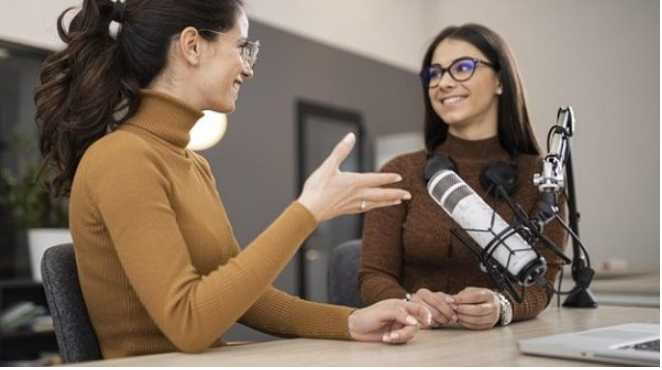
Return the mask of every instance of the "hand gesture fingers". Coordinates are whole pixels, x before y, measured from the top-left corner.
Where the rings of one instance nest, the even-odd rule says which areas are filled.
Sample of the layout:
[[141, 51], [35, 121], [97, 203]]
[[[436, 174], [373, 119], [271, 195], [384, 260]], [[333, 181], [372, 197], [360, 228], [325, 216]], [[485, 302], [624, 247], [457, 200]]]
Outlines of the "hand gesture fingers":
[[392, 299], [380, 302], [368, 307], [353, 312], [350, 316], [348, 325], [352, 339], [363, 341], [382, 341], [388, 343], [403, 343], [411, 339], [418, 330], [421, 324], [427, 325], [429, 321], [429, 311], [419, 304]]
[[475, 330], [481, 330], [488, 329], [494, 326], [498, 320], [500, 308], [497, 296], [491, 290], [480, 288], [469, 287], [454, 296], [457, 303], [457, 307], [458, 323], [463, 326]]
[[355, 144], [356, 140], [354, 133], [348, 133], [334, 148], [331, 153], [322, 164], [320, 167], [321, 169], [330, 170], [338, 170], [341, 164], [347, 157], [351, 152]]
[[341, 142], [337, 144], [333, 151], [320, 167], [313, 172], [304, 185], [302, 193], [298, 200], [313, 214], [318, 222], [324, 221], [339, 215], [360, 213], [369, 210], [381, 207], [394, 205], [405, 199], [410, 199], [411, 195], [407, 191], [400, 189], [382, 187], [403, 180], [399, 174], [389, 173], [370, 173], [364, 174], [339, 171], [339, 166], [351, 151], [355, 141], [354, 134], [348, 134]]
[[[392, 344], [396, 344], [405, 343], [414, 337], [418, 330], [420, 321], [415, 325], [410, 325], [413, 321], [409, 318], [413, 317], [402, 307], [397, 308], [403, 313], [397, 316], [396, 320], [389, 325], [388, 331], [384, 333], [382, 340], [384, 342]], [[429, 313], [425, 313], [425, 317], [429, 315]]]
[[469, 329], [476, 330], [484, 330], [492, 328], [498, 320], [498, 308], [496, 308], [488, 314], [477, 316], [462, 313], [458, 313], [458, 324]]
[[410, 194], [406, 191], [400, 189], [386, 188], [365, 188], [361, 191], [356, 193], [350, 200], [350, 205], [358, 205], [355, 209], [349, 208], [348, 213], [357, 213], [369, 211], [369, 210], [382, 207], [400, 204], [404, 200], [412, 199], [411, 198]]
[[435, 327], [439, 327], [440, 325], [444, 325], [452, 321], [456, 321], [457, 318], [452, 307], [453, 299], [449, 296], [442, 292], [432, 292], [429, 290], [424, 288], [417, 291], [412, 297], [411, 302], [419, 302], [426, 305], [432, 314], [432, 320], [433, 322], [431, 326]]
[[492, 291], [484, 288], [468, 287], [455, 295], [453, 297], [458, 305], [465, 304], [470, 304], [486, 302], [492, 301], [496, 299], [496, 297]]

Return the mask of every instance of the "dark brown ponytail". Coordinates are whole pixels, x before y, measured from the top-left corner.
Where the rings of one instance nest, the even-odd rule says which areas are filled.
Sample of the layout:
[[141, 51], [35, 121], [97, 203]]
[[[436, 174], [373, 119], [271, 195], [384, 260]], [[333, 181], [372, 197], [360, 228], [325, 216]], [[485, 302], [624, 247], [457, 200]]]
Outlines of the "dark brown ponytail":
[[[37, 124], [41, 132], [40, 147], [45, 162], [41, 172], [42, 180], [45, 173], [52, 174], [52, 178], [44, 179], [52, 192], [61, 197], [69, 194], [76, 169], [85, 151], [97, 140], [132, 116], [140, 105], [139, 89], [147, 87], [162, 70], [165, 65], [172, 38], [188, 26], [222, 31], [232, 28], [243, 5], [241, 0], [125, 0], [121, 16], [112, 0], [84, 0], [82, 8], [74, 17], [67, 28], [64, 24], [64, 17], [72, 8], [66, 10], [58, 17], [58, 34], [67, 46], [62, 50], [49, 56], [42, 67], [39, 85], [34, 94]], [[114, 38], [109, 30], [112, 19], [121, 21], [120, 29]], [[200, 34], [211, 39], [217, 35]]]

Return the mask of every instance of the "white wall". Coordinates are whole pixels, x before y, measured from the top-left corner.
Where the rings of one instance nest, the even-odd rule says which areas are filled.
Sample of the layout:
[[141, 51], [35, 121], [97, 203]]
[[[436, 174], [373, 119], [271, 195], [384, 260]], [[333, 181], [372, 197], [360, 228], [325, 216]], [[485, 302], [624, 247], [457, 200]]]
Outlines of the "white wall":
[[27, 0], [13, 1], [0, 1], [0, 39], [47, 49], [53, 49], [62, 45], [57, 34], [56, 21], [57, 17], [67, 8], [73, 6], [78, 6], [83, 1], [75, 0]]
[[577, 118], [577, 133], [573, 143], [578, 207], [581, 213], [580, 228], [582, 238], [596, 261], [617, 257], [629, 260], [631, 265], [659, 268], [660, 253], [659, 208], [660, 89], [660, 40], [659, 35], [660, 13], [658, 0], [623, 1], [619, 0], [566, 0], [544, 1], [516, 0], [443, 0], [436, 3], [437, 24], [439, 28], [452, 24], [475, 22], [484, 24], [501, 34], [513, 49], [522, 72], [528, 96], [529, 107], [541, 143], [545, 140], [548, 128], [554, 123], [557, 108], [561, 105], [573, 105]]
[[413, 71], [420, 70], [420, 61], [430, 34], [432, 22], [436, 20], [430, 12], [434, 8], [435, 0], [417, 0], [413, 1], [393, 0], [246, 0], [248, 15], [266, 24], [352, 52], [364, 55], [382, 62]]
[[[304, 37], [365, 56], [395, 66], [413, 71], [418, 71], [421, 57], [435, 19], [429, 12], [434, 6], [436, 0], [417, 0], [413, 1], [389, 0], [245, 0], [247, 11], [250, 18]], [[43, 48], [55, 48], [61, 46], [55, 26], [55, 19], [65, 8], [81, 4], [83, 0], [23, 0], [0, 3], [0, 38]]]

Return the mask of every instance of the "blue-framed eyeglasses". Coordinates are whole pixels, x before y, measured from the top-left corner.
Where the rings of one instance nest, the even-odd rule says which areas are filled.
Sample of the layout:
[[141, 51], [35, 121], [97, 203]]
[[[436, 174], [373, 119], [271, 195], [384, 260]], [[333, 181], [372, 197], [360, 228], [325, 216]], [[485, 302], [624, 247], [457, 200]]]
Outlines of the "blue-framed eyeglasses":
[[[259, 39], [254, 41], [245, 41], [241, 46], [241, 55], [242, 59], [247, 66], [252, 70], [256, 62], [260, 47], [260, 43]], [[209, 29], [200, 29], [199, 32], [208, 32], [222, 35], [225, 33]]]
[[434, 64], [423, 70], [419, 75], [424, 86], [430, 88], [438, 87], [446, 71], [456, 82], [463, 82], [468, 80], [473, 76], [478, 65], [481, 64], [488, 66], [496, 70], [499, 70], [494, 64], [475, 58], [467, 57], [463, 57], [453, 61], [448, 68], [443, 68], [438, 64]]

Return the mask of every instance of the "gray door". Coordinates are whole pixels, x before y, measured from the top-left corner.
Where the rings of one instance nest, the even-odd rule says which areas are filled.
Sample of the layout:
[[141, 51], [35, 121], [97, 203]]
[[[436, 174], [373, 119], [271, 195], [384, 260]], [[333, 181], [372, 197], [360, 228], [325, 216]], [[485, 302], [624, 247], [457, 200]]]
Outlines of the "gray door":
[[[309, 175], [324, 161], [338, 142], [349, 132], [354, 132], [357, 137], [357, 142], [353, 150], [340, 167], [341, 171], [363, 172], [362, 120], [360, 114], [354, 112], [332, 108], [306, 102], [298, 102], [299, 185], [300, 190]], [[320, 302], [327, 302], [327, 268], [330, 255], [333, 248], [345, 241], [360, 238], [362, 230], [362, 217], [358, 215], [338, 217], [320, 224], [304, 244], [299, 253], [299, 293], [302, 298]]]

